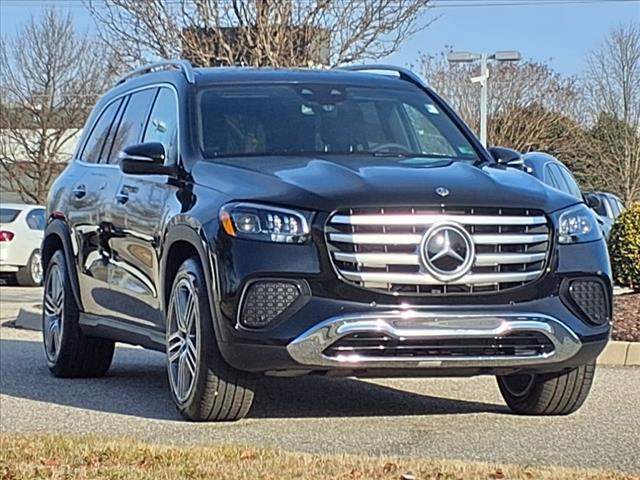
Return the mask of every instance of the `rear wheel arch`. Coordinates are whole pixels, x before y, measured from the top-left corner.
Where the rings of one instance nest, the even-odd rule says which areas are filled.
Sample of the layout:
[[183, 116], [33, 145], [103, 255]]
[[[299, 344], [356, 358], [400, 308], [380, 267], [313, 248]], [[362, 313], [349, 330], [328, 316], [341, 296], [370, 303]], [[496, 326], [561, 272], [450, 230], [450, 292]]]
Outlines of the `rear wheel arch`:
[[74, 299], [79, 310], [83, 311], [80, 293], [77, 272], [74, 259], [76, 258], [72, 247], [71, 236], [68, 226], [63, 220], [55, 219], [47, 225], [44, 234], [41, 250], [41, 261], [44, 270], [57, 250], [63, 250]]

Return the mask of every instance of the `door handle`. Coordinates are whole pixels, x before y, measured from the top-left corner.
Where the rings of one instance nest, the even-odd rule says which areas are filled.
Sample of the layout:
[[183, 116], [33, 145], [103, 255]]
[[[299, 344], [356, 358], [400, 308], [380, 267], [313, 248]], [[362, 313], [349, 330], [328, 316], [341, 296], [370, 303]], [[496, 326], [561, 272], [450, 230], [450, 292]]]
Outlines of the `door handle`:
[[116, 200], [121, 204], [126, 204], [129, 199], [129, 194], [126, 192], [122, 191], [116, 194]]
[[80, 185], [76, 186], [72, 191], [73, 194], [76, 199], [80, 199], [86, 196], [86, 186], [83, 184]]

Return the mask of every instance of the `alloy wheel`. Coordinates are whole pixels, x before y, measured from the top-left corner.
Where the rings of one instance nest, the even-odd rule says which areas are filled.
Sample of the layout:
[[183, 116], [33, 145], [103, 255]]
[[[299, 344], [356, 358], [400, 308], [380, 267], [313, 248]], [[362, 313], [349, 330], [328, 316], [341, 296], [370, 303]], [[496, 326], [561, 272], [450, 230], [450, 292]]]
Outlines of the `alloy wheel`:
[[178, 403], [182, 404], [186, 401], [193, 390], [195, 384], [199, 361], [198, 357], [199, 345], [199, 319], [198, 303], [194, 287], [190, 278], [186, 277], [179, 280], [174, 289], [169, 309], [167, 344], [168, 369], [171, 386]]
[[64, 294], [63, 273], [58, 264], [53, 264], [50, 269], [45, 288], [43, 316], [43, 333], [45, 353], [49, 362], [53, 363], [56, 361], [60, 351], [62, 335], [64, 315]]
[[33, 252], [32, 259], [30, 267], [31, 271], [31, 276], [33, 281], [36, 285], [40, 285], [42, 283], [43, 275], [43, 270], [41, 262], [41, 256], [39, 252]]

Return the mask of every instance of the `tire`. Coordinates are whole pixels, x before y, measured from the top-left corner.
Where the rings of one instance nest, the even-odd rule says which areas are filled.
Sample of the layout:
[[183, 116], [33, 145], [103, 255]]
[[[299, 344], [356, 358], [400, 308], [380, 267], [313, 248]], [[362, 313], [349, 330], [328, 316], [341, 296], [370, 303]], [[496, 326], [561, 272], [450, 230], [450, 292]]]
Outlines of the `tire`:
[[183, 262], [174, 278], [167, 311], [166, 334], [167, 367], [172, 398], [183, 417], [193, 421], [234, 421], [245, 417], [251, 408], [256, 382], [256, 376], [247, 372], [237, 370], [225, 362], [218, 348], [214, 332], [212, 315], [209, 305], [208, 292], [200, 262], [195, 256]]
[[16, 273], [16, 280], [19, 286], [37, 286], [41, 285], [43, 280], [40, 250], [36, 249], [31, 254], [26, 266], [19, 269]]
[[43, 344], [48, 367], [55, 377], [99, 377], [104, 375], [110, 367], [114, 351], [114, 342], [110, 340], [83, 335], [79, 325], [79, 310], [74, 298], [63, 252], [59, 249], [53, 255], [47, 266], [44, 285], [43, 312]]
[[516, 413], [527, 415], [568, 415], [578, 410], [586, 399], [590, 391], [595, 371], [595, 361], [564, 373], [531, 375], [524, 375], [498, 376], [497, 380], [500, 391], [509, 408]]

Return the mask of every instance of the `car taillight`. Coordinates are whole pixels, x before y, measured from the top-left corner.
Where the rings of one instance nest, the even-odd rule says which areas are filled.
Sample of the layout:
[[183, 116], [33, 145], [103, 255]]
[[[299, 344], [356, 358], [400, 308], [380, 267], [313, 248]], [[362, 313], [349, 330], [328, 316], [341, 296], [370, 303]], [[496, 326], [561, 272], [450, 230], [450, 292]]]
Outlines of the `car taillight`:
[[0, 242], [8, 241], [6, 242], [8, 242], [12, 240], [14, 236], [14, 233], [9, 231], [1, 231], [0, 229]]

